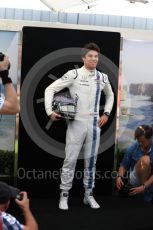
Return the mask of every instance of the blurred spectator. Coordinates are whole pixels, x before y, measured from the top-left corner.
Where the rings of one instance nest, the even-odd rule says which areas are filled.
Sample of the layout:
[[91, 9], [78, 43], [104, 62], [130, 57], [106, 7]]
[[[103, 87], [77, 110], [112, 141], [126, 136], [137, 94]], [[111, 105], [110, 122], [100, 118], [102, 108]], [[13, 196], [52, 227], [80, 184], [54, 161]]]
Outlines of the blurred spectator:
[[1, 53], [0, 54], [0, 77], [4, 86], [4, 94], [5, 98], [1, 97], [1, 94], [0, 97], [0, 114], [17, 114], [15, 113], [19, 112], [19, 103], [18, 101], [16, 92], [12, 83], [12, 81], [10, 77], [9, 78], [9, 73], [10, 63], [8, 59], [8, 57]]
[[[152, 127], [151, 127], [147, 125], [141, 125], [136, 128], [135, 132], [135, 136], [136, 142], [130, 147], [129, 147], [124, 156], [119, 168], [116, 181], [116, 186], [117, 188], [120, 192], [120, 194], [126, 193], [131, 196], [139, 195], [142, 194], [145, 201], [150, 202], [152, 201], [153, 191], [153, 173], [152, 175], [153, 169], [153, 143], [152, 139], [153, 133]], [[125, 186], [124, 180], [124, 177], [127, 171], [129, 171], [129, 177], [128, 182]]]
[[[10, 186], [3, 182], [0, 182], [0, 230], [38, 230], [38, 226], [35, 219], [32, 214], [29, 207], [29, 200], [26, 192], [20, 192], [19, 194], [19, 190], [17, 188]], [[16, 218], [6, 212], [10, 204], [11, 199], [15, 199], [16, 204], [20, 207], [23, 213], [25, 221], [25, 224], [23, 225], [19, 223], [20, 222], [16, 220]]]

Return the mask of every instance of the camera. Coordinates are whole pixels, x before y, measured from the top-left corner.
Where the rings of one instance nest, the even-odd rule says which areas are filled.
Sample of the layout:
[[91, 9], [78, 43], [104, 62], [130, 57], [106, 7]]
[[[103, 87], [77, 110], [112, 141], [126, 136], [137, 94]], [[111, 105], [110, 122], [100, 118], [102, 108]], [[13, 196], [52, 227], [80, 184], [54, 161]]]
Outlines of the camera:
[[23, 194], [18, 193], [15, 198], [16, 199], [20, 201], [23, 199]]
[[3, 61], [5, 56], [1, 51], [0, 54], [0, 61]]
[[119, 195], [125, 197], [129, 197], [129, 194], [131, 187], [132, 189], [131, 185], [127, 184], [123, 186], [119, 191]]
[[21, 194], [19, 189], [18, 188], [14, 188], [13, 186], [12, 194], [12, 198], [15, 199], [19, 200], [20, 202], [23, 198], [23, 194]]

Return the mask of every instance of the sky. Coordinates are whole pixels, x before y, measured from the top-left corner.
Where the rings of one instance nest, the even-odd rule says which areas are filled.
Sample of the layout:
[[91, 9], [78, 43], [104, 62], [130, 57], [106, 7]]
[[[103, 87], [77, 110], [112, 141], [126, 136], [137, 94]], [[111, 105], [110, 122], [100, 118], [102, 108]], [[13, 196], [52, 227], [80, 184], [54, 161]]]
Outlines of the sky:
[[[59, 5], [58, 1], [61, 1], [60, 4], [61, 9], [67, 8], [66, 11], [69, 12], [79, 12], [97, 14], [116, 15], [142, 17], [153, 18], [153, 1], [148, 2], [150, 3], [144, 4], [139, 2], [131, 4], [128, 0], [98, 0], [91, 4], [91, 9], [87, 9], [87, 5], [85, 4], [78, 6], [68, 8], [68, 3], [70, 0], [64, 1], [66, 0], [47, 0], [51, 2], [53, 2], [56, 6], [56, 4]], [[15, 8], [28, 9], [45, 10], [49, 11], [50, 10], [46, 5], [40, 1], [42, 0], [0, 0], [0, 7], [6, 7]], [[74, 0], [74, 4], [76, 1], [78, 0]], [[73, 0], [71, 0], [72, 3]]]
[[28, 9], [44, 10], [50, 11], [49, 10], [49, 8], [39, 0], [0, 0], [0, 7], [9, 8], [13, 8]]

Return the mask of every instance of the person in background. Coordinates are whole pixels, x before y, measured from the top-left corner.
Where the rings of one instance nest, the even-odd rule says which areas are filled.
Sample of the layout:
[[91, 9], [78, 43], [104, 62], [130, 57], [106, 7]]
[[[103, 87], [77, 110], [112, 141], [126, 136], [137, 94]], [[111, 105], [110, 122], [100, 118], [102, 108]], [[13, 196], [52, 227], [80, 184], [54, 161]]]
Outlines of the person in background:
[[0, 78], [2, 81], [3, 86], [4, 84], [4, 94], [5, 98], [3, 98], [0, 94], [0, 114], [15, 114], [19, 112], [19, 103], [18, 101], [16, 92], [12, 83], [12, 81], [10, 77], [9, 78], [9, 73], [10, 63], [8, 59], [8, 57], [1, 53], [0, 54]]
[[125, 189], [124, 179], [123, 179], [127, 171], [129, 172], [129, 177], [128, 182], [126, 186], [128, 185], [128, 195], [133, 196], [143, 194], [143, 197], [145, 201], [150, 202], [152, 201], [153, 189], [153, 176], [152, 172], [153, 168], [153, 139], [152, 141], [153, 132], [152, 127], [151, 127], [147, 125], [141, 125], [136, 128], [135, 133], [135, 139], [136, 141], [133, 145], [128, 148], [125, 154], [118, 170], [116, 181], [116, 186], [119, 191], [123, 191], [124, 187]]
[[[20, 192], [19, 195], [17, 193], [18, 188], [17, 190], [15, 187], [10, 186], [3, 182], [0, 182], [0, 230], [38, 230], [38, 225], [29, 207], [29, 200], [26, 192]], [[11, 200], [11, 199], [15, 199], [16, 204], [21, 208], [25, 220], [25, 224], [24, 225], [19, 223], [16, 218], [11, 215], [7, 213], [7, 208], [8, 210]], [[21, 198], [20, 200], [18, 197], [18, 195]]]

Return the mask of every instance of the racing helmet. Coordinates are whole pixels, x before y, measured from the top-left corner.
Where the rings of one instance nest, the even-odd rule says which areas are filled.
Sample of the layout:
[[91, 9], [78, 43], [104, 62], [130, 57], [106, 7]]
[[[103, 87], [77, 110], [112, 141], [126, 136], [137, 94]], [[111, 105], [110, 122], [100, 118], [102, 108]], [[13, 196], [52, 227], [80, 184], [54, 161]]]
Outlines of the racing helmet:
[[63, 118], [67, 119], [74, 120], [75, 116], [77, 112], [77, 104], [78, 98], [77, 93], [75, 99], [72, 98], [69, 91], [68, 92], [56, 93], [54, 96], [52, 104], [52, 110], [57, 113], [59, 113]]

